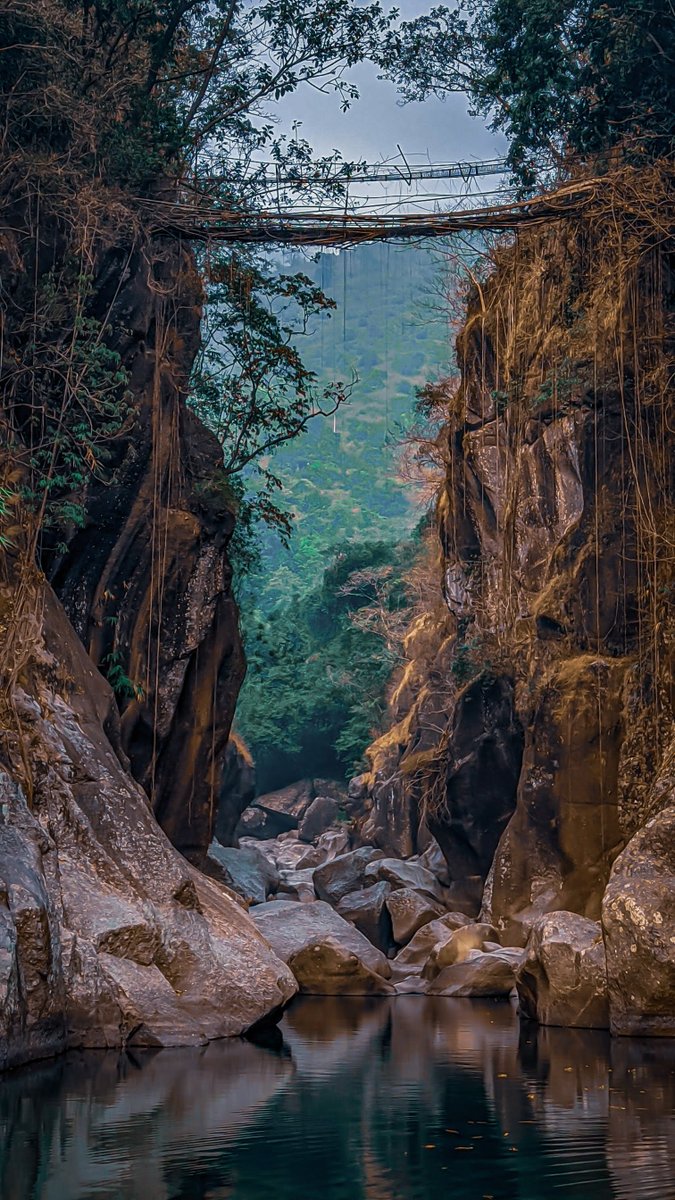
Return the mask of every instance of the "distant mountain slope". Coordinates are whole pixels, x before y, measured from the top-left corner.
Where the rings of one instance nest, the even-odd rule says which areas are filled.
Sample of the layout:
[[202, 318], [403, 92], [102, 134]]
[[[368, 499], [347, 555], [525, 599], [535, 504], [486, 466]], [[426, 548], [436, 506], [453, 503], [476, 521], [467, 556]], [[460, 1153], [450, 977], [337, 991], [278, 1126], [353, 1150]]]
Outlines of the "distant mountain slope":
[[350, 401], [334, 417], [314, 420], [306, 434], [276, 452], [271, 464], [284, 483], [283, 507], [297, 516], [291, 548], [286, 551], [272, 532], [264, 533], [262, 570], [255, 583], [256, 602], [267, 609], [296, 591], [303, 592], [315, 585], [335, 543], [374, 539], [397, 540], [409, 533], [421, 516], [409, 486], [397, 478], [396, 443], [413, 414], [417, 387], [447, 369], [450, 346], [447, 325], [434, 311], [433, 290], [440, 271], [439, 253], [429, 246], [373, 244], [337, 254], [325, 252], [312, 259], [298, 251], [284, 256], [285, 271], [303, 271], [337, 301], [338, 309], [298, 342], [306, 364], [317, 373], [319, 384], [358, 376]]

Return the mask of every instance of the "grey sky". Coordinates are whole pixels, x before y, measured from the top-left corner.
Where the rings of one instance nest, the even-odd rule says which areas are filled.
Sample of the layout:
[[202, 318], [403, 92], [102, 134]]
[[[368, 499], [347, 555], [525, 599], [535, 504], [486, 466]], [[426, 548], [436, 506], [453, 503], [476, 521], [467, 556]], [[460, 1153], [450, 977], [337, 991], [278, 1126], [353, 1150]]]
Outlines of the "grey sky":
[[[443, 101], [432, 97], [421, 103], [401, 104], [395, 84], [377, 78], [378, 68], [370, 63], [364, 63], [348, 72], [348, 78], [357, 84], [361, 96], [346, 113], [341, 113], [339, 97], [306, 86], [282, 99], [273, 109], [282, 131], [290, 133], [298, 121], [298, 136], [307, 140], [319, 156], [339, 150], [345, 160], [387, 161], [399, 157], [398, 144], [410, 163], [420, 165], [426, 161], [447, 162], [494, 158], [506, 153], [506, 139], [489, 131], [481, 119], [469, 116], [467, 96], [455, 93]], [[353, 185], [350, 191], [350, 207], [373, 206], [382, 211], [428, 210], [430, 206], [446, 207], [444, 197], [484, 194], [504, 182], [496, 178], [465, 182], [458, 180], [416, 184], [412, 192], [403, 184]], [[404, 18], [409, 19], [431, 8], [434, 0], [399, 0], [398, 7]]]
[[361, 91], [361, 98], [344, 115], [340, 110], [338, 98], [307, 87], [284, 99], [274, 107], [284, 129], [290, 130], [294, 121], [301, 121], [299, 136], [306, 138], [320, 155], [338, 148], [346, 159], [365, 159], [372, 162], [390, 158], [397, 154], [397, 142], [409, 158], [419, 161], [427, 156], [436, 161], [450, 161], [498, 156], [504, 149], [504, 138], [489, 132], [481, 120], [468, 116], [468, 100], [462, 95], [453, 95], [443, 102], [432, 97], [423, 103], [400, 105], [396, 86], [386, 81], [378, 80], [376, 66], [363, 64], [349, 72]]

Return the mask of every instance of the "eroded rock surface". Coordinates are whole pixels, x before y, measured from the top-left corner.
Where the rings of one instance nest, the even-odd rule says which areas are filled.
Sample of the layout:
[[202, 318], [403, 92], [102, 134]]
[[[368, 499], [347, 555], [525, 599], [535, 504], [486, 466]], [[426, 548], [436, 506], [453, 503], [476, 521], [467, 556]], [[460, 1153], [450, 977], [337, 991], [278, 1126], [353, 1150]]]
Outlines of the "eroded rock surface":
[[562, 911], [549, 914], [538, 921], [532, 929], [524, 958], [517, 975], [517, 987], [522, 1014], [542, 1024], [594, 1028], [608, 1028], [609, 1021], [606, 957], [601, 928], [599, 924], [576, 914]]
[[675, 1036], [675, 805], [670, 805], [656, 815], [633, 837], [615, 863], [603, 901], [602, 921], [606, 946], [611, 1028], [614, 1034]]
[[285, 962], [290, 963], [294, 955], [328, 941], [339, 944], [346, 954], [355, 956], [368, 969], [385, 980], [391, 976], [391, 969], [385, 956], [375, 947], [352, 925], [327, 904], [321, 901], [305, 904], [278, 899], [257, 907], [250, 912], [256, 925], [275, 952]]
[[[173, 847], [156, 822], [143, 789], [124, 769], [103, 730], [115, 712], [111, 689], [94, 668], [55, 597], [46, 589], [39, 600], [46, 640], [36, 650], [32, 692], [17, 690], [14, 699], [25, 759], [6, 733], [3, 754], [6, 763], [0, 775], [0, 918], [2, 945], [0, 956], [0, 1066], [9, 1066], [74, 1046], [166, 1045], [189, 1044], [239, 1033], [288, 1000], [297, 988], [290, 971], [268, 946], [242, 908], [217, 883], [202, 876]], [[30, 767], [30, 805], [24, 764]]]

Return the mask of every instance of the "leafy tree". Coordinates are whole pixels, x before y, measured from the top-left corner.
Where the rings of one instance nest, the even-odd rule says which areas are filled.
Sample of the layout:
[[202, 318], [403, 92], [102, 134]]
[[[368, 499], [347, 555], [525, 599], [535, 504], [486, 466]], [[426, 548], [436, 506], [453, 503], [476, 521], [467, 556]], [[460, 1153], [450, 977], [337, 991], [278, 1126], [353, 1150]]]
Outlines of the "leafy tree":
[[[122, 331], [110, 329], [96, 306], [96, 282], [89, 275], [102, 243], [148, 235], [181, 238], [181, 218], [172, 205], [177, 201], [226, 213], [267, 205], [272, 197], [263, 159], [276, 165], [289, 181], [273, 197], [282, 205], [298, 196], [342, 196], [346, 166], [335, 155], [314, 165], [331, 167], [331, 180], [311, 191], [303, 181], [313, 154], [306, 141], [277, 135], [271, 113], [275, 102], [301, 85], [333, 93], [344, 108], [357, 96], [348, 68], [375, 55], [398, 18], [379, 4], [345, 0], [156, 0], [45, 0], [38, 4], [8, 0], [0, 14], [0, 140], [4, 160], [0, 194], [54, 248], [43, 274], [43, 255], [15, 299], [11, 325], [16, 342], [1, 362], [6, 401], [2, 430], [26, 471], [25, 495], [38, 524], [71, 525], [91, 471], [104, 475], [111, 444], [125, 423], [126, 380], [112, 348]], [[313, 415], [332, 411], [346, 397], [346, 386], [333, 379], [320, 387], [303, 364], [292, 334], [332, 306], [304, 274], [284, 278], [252, 250], [215, 251], [209, 246], [197, 256], [209, 303], [207, 335], [193, 383], [193, 402], [222, 437], [225, 469], [231, 477], [304, 428]], [[256, 502], [259, 513], [284, 525], [272, 498], [279, 481], [263, 464], [263, 485]], [[294, 326], [283, 315], [292, 301]]]
[[453, 11], [438, 6], [427, 15], [387, 33], [381, 61], [408, 99], [422, 99], [431, 93], [462, 90], [471, 94], [477, 112], [490, 116], [493, 128], [504, 130], [509, 140], [509, 159], [516, 175], [529, 184], [535, 182], [538, 169], [553, 161], [564, 162], [574, 155], [593, 158], [620, 144], [633, 155], [655, 157], [672, 153], [675, 128], [675, 11], [670, 0], [581, 0], [462, 0]]
[[381, 542], [350, 544], [337, 548], [319, 587], [301, 597], [292, 595], [266, 615], [258, 610], [245, 618], [248, 673], [237, 711], [237, 726], [254, 755], [260, 791], [273, 789], [304, 775], [343, 777], [358, 765], [385, 712], [385, 689], [397, 657], [395, 646], [383, 639], [374, 617], [377, 612], [402, 615], [408, 600], [402, 578], [418, 548], [416, 541], [397, 546]]

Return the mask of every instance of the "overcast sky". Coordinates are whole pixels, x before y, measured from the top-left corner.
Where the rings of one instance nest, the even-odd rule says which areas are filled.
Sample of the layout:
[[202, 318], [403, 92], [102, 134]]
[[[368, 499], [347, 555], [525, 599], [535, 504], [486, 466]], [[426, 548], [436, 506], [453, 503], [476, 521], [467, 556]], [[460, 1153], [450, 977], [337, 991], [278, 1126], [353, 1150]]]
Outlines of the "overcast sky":
[[[363, 63], [347, 74], [358, 85], [360, 97], [345, 114], [340, 111], [340, 97], [305, 86], [273, 106], [279, 129], [289, 134], [298, 121], [298, 137], [307, 140], [319, 156], [338, 150], [345, 160], [363, 160], [373, 163], [399, 158], [398, 144], [411, 165], [421, 165], [426, 161], [439, 163], [493, 158], [505, 154], [505, 138], [489, 131], [481, 119], [469, 116], [467, 98], [460, 94], [452, 94], [444, 101], [432, 98], [420, 103], [401, 104], [396, 85], [377, 78], [378, 68], [370, 63]], [[403, 183], [354, 186], [350, 189], [350, 205], [382, 205], [382, 211], [410, 209], [428, 210], [430, 206], [444, 207], [443, 197], [483, 193], [499, 187], [504, 181], [492, 177], [465, 184], [462, 180], [417, 183], [410, 191]], [[398, 6], [404, 18], [409, 19], [430, 8], [434, 0], [399, 0]]]
[[428, 155], [432, 161], [459, 161], [472, 158], [492, 158], [504, 152], [504, 139], [487, 130], [482, 120], [469, 117], [467, 98], [456, 93], [443, 102], [433, 98], [424, 102], [402, 105], [395, 85], [377, 78], [377, 68], [370, 64], [362, 64], [350, 73], [362, 95], [345, 114], [341, 113], [338, 96], [323, 94], [308, 86], [283, 99], [275, 108], [283, 128], [290, 131], [294, 121], [300, 121], [299, 137], [305, 137], [320, 155], [338, 149], [345, 159], [364, 159], [372, 163], [396, 156], [398, 142], [406, 155], [417, 160]]

